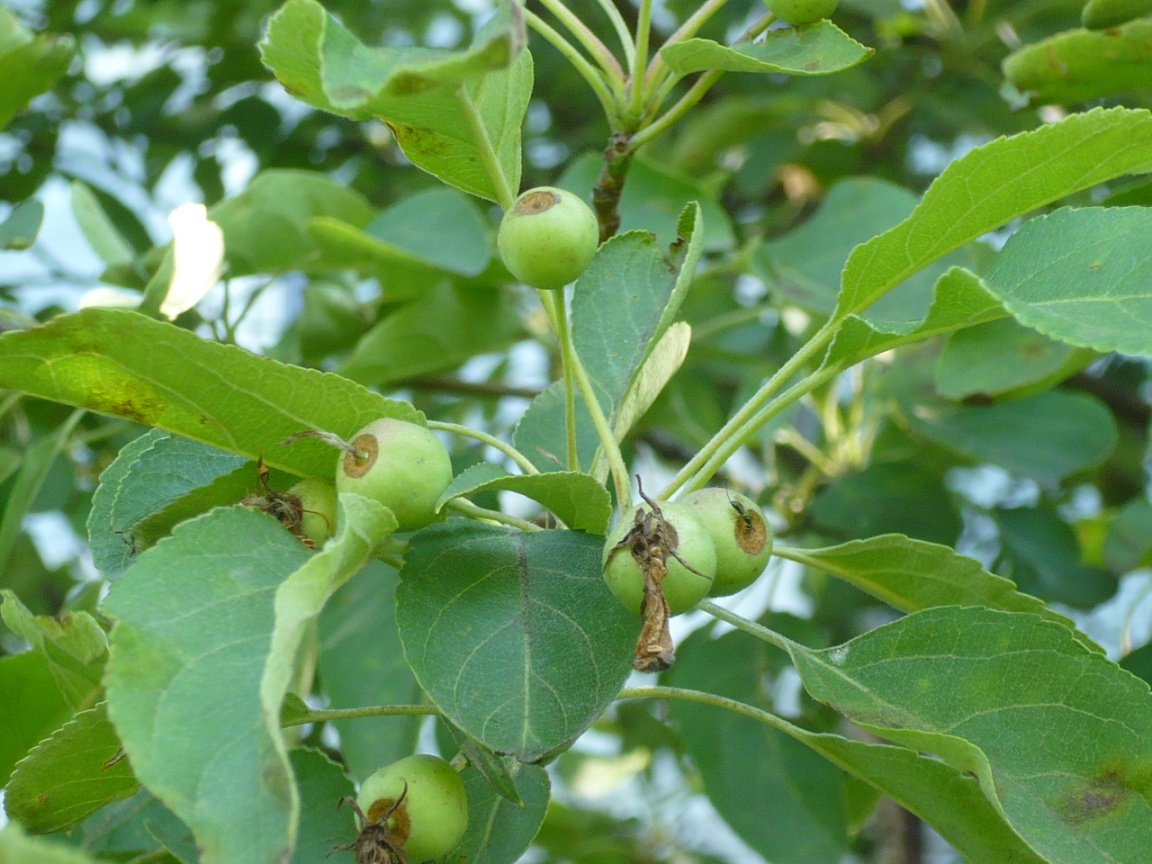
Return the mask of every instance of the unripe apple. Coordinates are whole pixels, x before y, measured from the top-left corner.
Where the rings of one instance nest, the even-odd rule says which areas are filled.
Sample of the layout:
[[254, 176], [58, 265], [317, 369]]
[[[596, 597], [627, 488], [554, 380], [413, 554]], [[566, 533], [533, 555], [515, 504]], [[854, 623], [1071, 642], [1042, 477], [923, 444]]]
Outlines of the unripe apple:
[[322, 546], [335, 532], [337, 512], [337, 493], [333, 482], [322, 478], [308, 478], [297, 483], [288, 490], [288, 494], [296, 496], [300, 503], [301, 511], [299, 528], [301, 533], [317, 547]]
[[747, 587], [761, 575], [771, 555], [773, 544], [773, 535], [761, 508], [751, 499], [739, 493], [734, 493], [722, 488], [706, 488], [691, 493], [677, 502], [693, 510], [707, 528], [716, 551], [717, 569], [710, 596], [726, 596]]
[[837, 9], [840, 0], [765, 0], [767, 7], [781, 20], [793, 26], [801, 26], [811, 24], [823, 19], [829, 18]]
[[377, 771], [363, 782], [356, 801], [370, 823], [381, 819], [404, 796], [388, 818], [388, 830], [411, 864], [441, 858], [457, 846], [465, 832], [468, 820], [468, 803], [464, 784], [458, 772], [446, 761], [436, 756], [420, 754], [402, 759]]
[[497, 241], [500, 256], [508, 270], [520, 281], [534, 288], [550, 290], [560, 289], [580, 276], [593, 258], [599, 242], [599, 228], [595, 213], [579, 197], [565, 190], [552, 187], [537, 187], [522, 194], [505, 214], [500, 225]]
[[396, 517], [401, 531], [412, 531], [424, 527], [436, 519], [435, 504], [452, 480], [452, 468], [448, 451], [434, 433], [424, 427], [391, 418], [384, 418], [368, 424], [350, 441], [353, 451], [342, 454], [337, 467], [335, 487], [338, 492], [351, 492], [376, 500], [391, 510]]
[[[674, 531], [674, 550], [682, 561], [672, 554], [666, 558], [667, 572], [661, 585], [672, 615], [679, 614], [692, 608], [709, 593], [716, 570], [716, 553], [707, 528], [695, 513], [679, 503], [658, 502], [664, 523]], [[630, 610], [639, 614], [644, 593], [645, 572], [633, 554], [627, 539], [638, 527], [645, 514], [651, 514], [651, 507], [644, 503], [626, 515], [607, 538], [604, 553], [604, 579], [612, 593]], [[693, 569], [683, 566], [686, 561]]]

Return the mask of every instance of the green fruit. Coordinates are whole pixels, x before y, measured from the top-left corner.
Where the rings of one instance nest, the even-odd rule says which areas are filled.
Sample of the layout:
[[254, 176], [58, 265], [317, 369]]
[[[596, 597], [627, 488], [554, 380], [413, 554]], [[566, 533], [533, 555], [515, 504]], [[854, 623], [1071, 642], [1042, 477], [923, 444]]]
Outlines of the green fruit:
[[765, 0], [767, 6], [778, 18], [793, 26], [801, 26], [811, 24], [823, 19], [829, 18], [837, 9], [840, 0]]
[[468, 804], [464, 784], [458, 772], [446, 761], [436, 756], [421, 754], [402, 759], [377, 771], [363, 782], [356, 801], [370, 823], [381, 819], [403, 794], [403, 799], [388, 819], [388, 828], [395, 841], [403, 849], [409, 864], [415, 864], [444, 856], [457, 846], [464, 834], [468, 820]]
[[550, 187], [538, 187], [522, 194], [502, 219], [497, 239], [500, 256], [508, 270], [520, 281], [534, 288], [550, 290], [560, 289], [581, 275], [593, 258], [599, 242], [599, 227], [595, 214], [578, 196], [561, 189]]
[[717, 573], [710, 592], [711, 596], [726, 596], [747, 587], [761, 575], [771, 555], [773, 544], [773, 535], [761, 508], [747, 496], [720, 488], [708, 488], [691, 493], [678, 501], [692, 510], [707, 527], [716, 551]]
[[337, 493], [333, 482], [322, 478], [308, 478], [297, 483], [288, 490], [288, 494], [296, 496], [299, 500], [302, 509], [300, 523], [300, 532], [317, 547], [322, 546], [335, 532], [337, 512]]
[[[694, 512], [678, 503], [660, 502], [659, 507], [666, 523], [674, 530], [677, 542], [675, 548], [680, 557], [699, 573], [694, 573], [672, 555], [666, 560], [668, 572], [663, 581], [663, 592], [673, 615], [682, 613], [692, 608], [709, 593], [716, 570], [716, 552], [707, 528]], [[637, 514], [650, 514], [651, 508], [645, 504], [632, 510], [607, 537], [604, 554], [604, 579], [610, 590], [628, 608], [639, 614], [642, 601], [645, 575], [640, 565], [630, 551], [628, 543], [618, 547], [637, 526]]]
[[436, 435], [424, 427], [386, 417], [368, 424], [350, 442], [355, 451], [343, 453], [338, 464], [335, 484], [338, 492], [351, 492], [376, 500], [390, 509], [396, 517], [401, 531], [414, 531], [436, 520], [435, 504], [453, 478], [449, 453]]

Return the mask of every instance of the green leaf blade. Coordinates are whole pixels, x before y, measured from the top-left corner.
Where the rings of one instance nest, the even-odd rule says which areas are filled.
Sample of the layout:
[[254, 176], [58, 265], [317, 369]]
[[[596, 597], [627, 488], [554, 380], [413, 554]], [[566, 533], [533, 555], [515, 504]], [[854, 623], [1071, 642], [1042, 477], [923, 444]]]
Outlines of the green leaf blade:
[[566, 531], [524, 533], [455, 520], [423, 530], [413, 538], [397, 593], [397, 619], [407, 661], [430, 698], [453, 723], [491, 749], [529, 762], [578, 735], [605, 709], [628, 674], [638, 622], [611, 596], [601, 577], [602, 537]]
[[769, 31], [761, 41], [738, 43], [730, 47], [705, 39], [696, 38], [679, 41], [660, 49], [660, 56], [678, 76], [710, 70], [752, 73], [779, 73], [802, 76], [825, 75], [844, 70], [862, 62], [873, 54], [873, 50], [855, 41], [830, 21], [824, 20], [810, 26]]

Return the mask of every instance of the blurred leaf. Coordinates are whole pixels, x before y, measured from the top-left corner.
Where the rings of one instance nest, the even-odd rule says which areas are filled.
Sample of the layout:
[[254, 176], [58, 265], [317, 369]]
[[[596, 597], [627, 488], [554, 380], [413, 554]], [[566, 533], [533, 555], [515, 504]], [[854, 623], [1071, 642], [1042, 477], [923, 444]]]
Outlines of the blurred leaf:
[[74, 181], [71, 185], [71, 195], [72, 211], [84, 235], [97, 255], [109, 266], [121, 266], [130, 264], [135, 256], [133, 248], [119, 232], [88, 185], [80, 181]]
[[1008, 611], [1036, 613], [1072, 629], [1072, 620], [1048, 609], [1039, 599], [1019, 592], [1010, 580], [988, 572], [974, 559], [959, 554], [949, 546], [930, 543], [898, 535], [887, 535], [820, 549], [797, 550], [785, 556], [838, 577], [905, 612], [947, 605], [977, 605]]
[[1087, 650], [1066, 627], [1029, 615], [976, 608], [946, 607], [914, 613], [834, 648], [812, 652], [792, 642], [787, 646], [808, 692], [876, 735], [941, 756], [946, 764], [976, 776], [986, 796], [1020, 835], [1045, 859], [1076, 864], [1097, 864], [1102, 860], [1148, 862], [1152, 851], [1143, 840], [1152, 830], [1152, 705], [1147, 684], [1123, 671], [1100, 654]]
[[953, 333], [940, 356], [935, 370], [938, 393], [949, 399], [961, 399], [976, 394], [992, 396], [1007, 394], [1016, 389], [1052, 381], [1054, 377], [1072, 374], [1096, 356], [1093, 352], [1079, 351], [1071, 346], [1051, 339], [1009, 318], [982, 324]]
[[1152, 246], [1146, 241], [1152, 229], [1152, 210], [1140, 207], [1062, 209], [1029, 221], [1008, 240], [985, 279], [990, 289], [1022, 323], [1058, 340], [1103, 351], [1119, 351], [1131, 354], [1152, 354], [1152, 286], [1146, 276], [1152, 268]]
[[1148, 643], [1128, 654], [1120, 660], [1120, 666], [1148, 683], [1152, 684], [1152, 643]]
[[1103, 30], [1070, 30], [1018, 49], [1003, 60], [1001, 65], [1005, 78], [1037, 104], [1084, 102], [1152, 86], [1152, 19], [1140, 18]]
[[[318, 666], [324, 690], [334, 708], [379, 704], [410, 704], [423, 702], [423, 693], [405, 662], [395, 620], [394, 590], [398, 581], [394, 570], [376, 561], [364, 569], [340, 589], [325, 606], [318, 619], [320, 640]], [[334, 725], [340, 737], [342, 757], [355, 777], [364, 780], [378, 768], [415, 752], [422, 717], [416, 716], [387, 716], [335, 721]]]
[[475, 767], [470, 766], [462, 772], [468, 799], [468, 825], [462, 841], [445, 859], [446, 864], [516, 864], [531, 843], [544, 818], [550, 795], [550, 781], [547, 771], [539, 766], [523, 764], [508, 760], [508, 773], [515, 783], [515, 790], [524, 803], [519, 806], [500, 795]]
[[33, 615], [11, 591], [0, 589], [0, 613], [8, 627], [31, 644], [32, 650], [42, 655], [49, 661], [51, 670], [61, 694], [74, 709], [81, 710], [93, 704], [95, 694], [99, 692], [108, 649], [107, 637], [93, 616], [84, 611], [71, 612], [56, 618], [44, 615]]
[[330, 855], [334, 864], [351, 864], [353, 857], [351, 850], [334, 852], [334, 847], [353, 841], [356, 835], [351, 810], [338, 810], [338, 804], [343, 797], [354, 795], [354, 787], [341, 768], [321, 752], [307, 749], [295, 749], [289, 755], [301, 802], [300, 821], [297, 842], [291, 860], [292, 864], [316, 864]]
[[1063, 391], [1051, 391], [1001, 404], [977, 407], [926, 404], [917, 406], [907, 413], [907, 421], [917, 433], [930, 440], [976, 459], [1034, 479], [1045, 486], [1054, 486], [1069, 475], [1100, 463], [1112, 452], [1118, 440], [1115, 422], [1106, 405], [1090, 395]]
[[1146, 495], [1142, 495], [1129, 502], [1110, 520], [1103, 546], [1103, 556], [1109, 567], [1115, 573], [1120, 574], [1150, 564], [1149, 555], [1152, 550], [1152, 504]]
[[1125, 174], [1152, 171], [1152, 114], [1145, 110], [1095, 109], [1031, 131], [988, 143], [951, 162], [927, 190], [912, 216], [855, 249], [846, 264], [836, 314], [841, 317], [866, 309], [887, 292], [932, 261], [1012, 219], [1072, 193]]
[[[20, 469], [10, 489], [0, 517], [0, 572], [7, 567], [18, 536], [21, 531], [25, 516], [29, 513], [55, 462], [67, 446], [77, 425], [84, 415], [85, 411], [75, 411], [53, 432], [37, 439], [24, 452]], [[0, 372], [0, 380], [4, 377]]]
[[[708, 797], [724, 819], [744, 841], [773, 864], [821, 864], [842, 859], [848, 847], [843, 774], [830, 762], [784, 733], [747, 717], [695, 703], [675, 701], [672, 706], [674, 719], [690, 755], [700, 771]], [[697, 689], [771, 710], [764, 692], [764, 651], [744, 633], [732, 632], [713, 640], [708, 629], [698, 630], [678, 646], [676, 664], [665, 676], [670, 685]]]
[[772, 30], [764, 34], [763, 39], [753, 42], [739, 42], [730, 47], [705, 39], [696, 38], [683, 40], [663, 47], [658, 54], [672, 70], [681, 76], [696, 72], [712, 70], [752, 73], [782, 73], [792, 75], [823, 75], [841, 71], [867, 59], [875, 51], [858, 43], [827, 19], [805, 27]]
[[577, 736], [607, 707], [629, 673], [638, 621], [609, 593], [601, 577], [602, 537], [558, 530], [524, 533], [464, 520], [453, 520], [424, 529], [412, 539], [397, 596], [397, 619], [407, 661], [430, 698], [453, 723], [491, 749], [529, 762]]
[[70, 717], [72, 712], [61, 694], [49, 663], [42, 653], [28, 651], [24, 653], [0, 657], [0, 726], [5, 732], [0, 738], [0, 785], [6, 784], [13, 768], [38, 742], [47, 737]]
[[48, 833], [74, 827], [98, 809], [112, 801], [132, 796], [139, 787], [128, 760], [124, 757], [116, 731], [107, 717], [105, 706], [102, 704], [79, 714], [32, 750], [17, 766], [6, 789], [5, 804], [8, 815], [35, 833]]
[[360, 340], [351, 356], [339, 369], [340, 374], [359, 382], [380, 386], [440, 370], [456, 367], [476, 355], [503, 350], [519, 337], [521, 328], [512, 298], [500, 291], [474, 286], [455, 287], [445, 280], [427, 293], [405, 304], [389, 314]]
[[499, 466], [489, 463], [480, 463], [467, 469], [455, 478], [436, 503], [438, 512], [450, 499], [474, 492], [504, 490], [516, 492], [537, 501], [557, 515], [570, 529], [603, 535], [607, 530], [612, 511], [611, 497], [603, 485], [587, 474], [575, 472], [552, 472], [537, 474], [512, 475]]
[[102, 864], [99, 860], [90, 856], [83, 851], [72, 848], [58, 840], [26, 836], [18, 824], [9, 823], [0, 828], [0, 861], [22, 864]]
[[13, 10], [0, 7], [0, 81], [5, 82], [0, 92], [0, 130], [34, 97], [48, 90], [68, 70], [76, 50], [73, 36], [62, 34], [34, 35], [23, 26]]
[[40, 201], [31, 199], [22, 202], [14, 207], [0, 225], [0, 251], [9, 250], [16, 251], [29, 248], [35, 241], [40, 230], [44, 213], [44, 206]]
[[239, 860], [274, 862], [287, 853], [293, 830], [295, 795], [287, 758], [278, 739], [278, 710], [269, 717], [261, 702], [261, 682], [273, 638], [275, 593], [283, 581], [313, 558], [303, 545], [269, 515], [239, 507], [214, 511], [177, 527], [171, 538], [144, 553], [109, 592], [103, 609], [116, 620], [106, 681], [109, 712], [138, 777], [194, 831], [206, 864]]
[[1152, 0], [1088, 0], [1082, 11], [1082, 24], [1089, 29], [1103, 29], [1113, 27], [1137, 17], [1152, 14]]
[[[95, 565], [106, 578], [114, 579], [126, 569], [139, 551], [134, 530], [141, 522], [194, 490], [199, 489], [250, 464], [246, 458], [154, 428], [123, 447], [117, 457], [101, 475], [100, 484], [93, 495], [87, 524], [89, 545]], [[253, 469], [248, 481], [256, 479]]]
[[1023, 590], [1049, 601], [1086, 609], [1102, 603], [1115, 593], [1117, 584], [1111, 573], [1103, 568], [1087, 566], [1081, 563], [1081, 551], [1074, 531], [1054, 510], [1047, 508], [1017, 508], [1013, 509], [997, 509], [992, 512], [1000, 531], [1001, 561], [1008, 573]]
[[367, 47], [313, 0], [288, 0], [271, 19], [260, 46], [263, 61], [291, 94], [320, 109], [356, 119], [378, 117], [388, 124], [407, 157], [416, 165], [461, 190], [507, 205], [514, 198], [520, 184], [520, 129], [532, 87], [532, 58], [523, 48], [526, 39], [522, 9], [516, 1], [503, 4], [465, 51], [403, 47]]
[[386, 416], [421, 424], [424, 418], [408, 404], [384, 398], [338, 375], [282, 364], [232, 346], [207, 341], [186, 330], [125, 310], [93, 308], [58, 317], [36, 330], [0, 334], [0, 386], [134, 420], [255, 459], [262, 455], [268, 464], [302, 476], [331, 476], [335, 460], [331, 447], [320, 442], [304, 440], [285, 446], [278, 446], [288, 435], [319, 428], [348, 438], [371, 420]]
[[72, 835], [81, 840], [83, 848], [105, 860], [109, 858], [120, 860], [144, 854], [157, 853], [167, 850], [174, 857], [159, 859], [169, 864], [178, 861], [182, 864], [198, 864], [199, 855], [189, 829], [149, 791], [141, 787], [137, 793], [127, 798], [107, 804], [87, 819]]
[[925, 541], [947, 545], [954, 544], [960, 533], [962, 522], [942, 482], [913, 464], [875, 464], [861, 472], [838, 478], [818, 493], [808, 510], [818, 529], [837, 537], [864, 539], [878, 535], [895, 533], [909, 535]]

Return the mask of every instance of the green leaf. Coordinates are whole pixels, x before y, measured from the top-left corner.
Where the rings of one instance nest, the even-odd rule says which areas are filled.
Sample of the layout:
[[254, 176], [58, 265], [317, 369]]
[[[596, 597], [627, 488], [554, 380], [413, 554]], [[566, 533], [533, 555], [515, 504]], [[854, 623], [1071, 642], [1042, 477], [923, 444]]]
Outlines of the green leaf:
[[17, 477], [9, 489], [0, 522], [0, 572], [9, 564], [9, 560], [22, 529], [23, 523], [56, 460], [68, 445], [72, 435], [84, 412], [76, 411], [53, 432], [35, 440], [25, 451]]
[[996, 509], [992, 514], [1000, 531], [1001, 556], [998, 569], [1004, 569], [1025, 590], [1046, 600], [1084, 609], [1095, 607], [1115, 594], [1118, 583], [1107, 569], [1083, 565], [1080, 546], [1075, 531], [1049, 506], [1008, 509]]
[[858, 43], [827, 19], [810, 26], [799, 28], [786, 28], [767, 32], [761, 41], [738, 43], [729, 47], [707, 39], [693, 38], [673, 43], [662, 48], [658, 54], [676, 74], [682, 75], [711, 70], [753, 73], [780, 73], [806, 76], [831, 74], [851, 67], [870, 57], [874, 50]]
[[340, 493], [336, 532], [317, 554], [296, 570], [277, 588], [274, 603], [275, 625], [260, 686], [260, 701], [270, 738], [282, 748], [279, 730], [281, 706], [296, 668], [296, 659], [308, 626], [315, 620], [333, 593], [371, 560], [379, 543], [397, 529], [396, 517], [380, 503], [355, 494]]
[[[394, 594], [398, 579], [394, 570], [378, 561], [366, 567], [339, 590], [325, 606], [318, 619], [320, 642], [318, 666], [325, 693], [335, 708], [378, 704], [413, 704], [423, 702], [423, 693], [405, 662], [396, 624]], [[335, 721], [334, 725], [340, 737], [341, 755], [353, 774], [363, 780], [380, 767], [412, 754], [416, 748], [422, 717], [407, 715]]]
[[1152, 36], [1152, 18], [1139, 18], [1104, 30], [1070, 30], [1027, 45], [1006, 57], [1001, 64], [1006, 79], [1033, 102], [1040, 104], [1084, 102], [1115, 94], [1141, 90], [1152, 86], [1149, 41]]
[[1082, 11], [1082, 22], [1085, 27], [1091, 29], [1101, 29], [1113, 27], [1137, 17], [1152, 14], [1152, 0], [1088, 0]]
[[823, 362], [823, 368], [835, 367], [845, 369], [865, 359], [906, 344], [1003, 318], [1008, 313], [989, 292], [982, 280], [971, 272], [959, 267], [953, 267], [943, 274], [936, 283], [932, 303], [924, 320], [917, 322], [901, 322], [867, 321], [858, 315], [849, 315], [840, 326]]
[[604, 711], [629, 673], [638, 621], [610, 594], [601, 577], [602, 537], [558, 530], [524, 533], [464, 520], [453, 520], [424, 529], [412, 539], [397, 596], [397, 619], [407, 661], [432, 701], [453, 723], [491, 749], [529, 762], [577, 736]]
[[475, 767], [468, 767], [462, 773], [468, 800], [468, 825], [461, 843], [445, 858], [445, 864], [515, 864], [528, 848], [543, 822], [550, 796], [550, 781], [547, 771], [539, 766], [523, 764], [508, 760], [507, 769], [515, 784], [516, 791], [524, 804], [517, 805], [500, 795]]
[[43, 615], [33, 615], [12, 591], [0, 589], [0, 615], [11, 630], [29, 642], [33, 650], [47, 658], [60, 692], [74, 709], [85, 708], [93, 703], [93, 695], [99, 691], [108, 648], [106, 635], [92, 615], [84, 611], [71, 612], [59, 618]]
[[1152, 228], [1152, 212], [1147, 207], [1062, 209], [1030, 221], [1009, 239], [985, 278], [991, 292], [1024, 324], [1058, 340], [1103, 351], [1119, 351], [1132, 354], [1152, 354], [1152, 286], [1146, 276], [1152, 267], [1152, 247], [1147, 240]]
[[108, 266], [121, 266], [131, 264], [135, 256], [133, 248], [115, 226], [88, 185], [80, 181], [75, 181], [71, 184], [72, 202], [72, 211], [80, 227], [93, 250]]
[[[197, 864], [199, 855], [190, 831], [179, 819], [146, 789], [142, 788], [128, 798], [108, 804], [89, 817], [73, 834], [87, 850], [94, 854], [120, 860], [127, 857], [159, 852], [166, 849], [180, 864]], [[171, 864], [172, 859], [162, 859]]]
[[285, 437], [311, 428], [329, 431], [346, 438], [374, 419], [388, 416], [422, 425], [424, 417], [407, 403], [388, 400], [338, 375], [286, 365], [231, 346], [207, 341], [178, 327], [126, 310], [92, 308], [58, 317], [38, 329], [0, 334], [0, 386], [144, 423], [254, 459], [262, 455], [267, 464], [303, 476], [332, 476], [336, 459], [330, 446], [309, 439], [280, 447]]
[[6, 791], [5, 802], [8, 815], [36, 833], [45, 833], [72, 828], [105, 804], [131, 796], [140, 788], [128, 761], [123, 755], [119, 739], [103, 704], [79, 714], [32, 750], [16, 767]]
[[615, 419], [624, 396], [658, 342], [672, 324], [690, 284], [702, 250], [702, 223], [699, 208], [692, 205], [681, 214], [679, 238], [665, 257], [652, 234], [638, 231], [616, 236], [603, 244], [575, 287], [572, 302], [572, 328], [575, 348], [595, 386], [608, 402], [610, 421]]
[[943, 605], [979, 605], [1001, 610], [1033, 613], [1072, 628], [1071, 620], [1049, 609], [1037, 598], [1018, 592], [1012, 581], [986, 571], [977, 560], [959, 554], [950, 547], [897, 535], [887, 535], [820, 549], [806, 549], [787, 556], [840, 578], [907, 613]]
[[918, 405], [906, 413], [909, 424], [917, 433], [937, 443], [980, 461], [998, 465], [1010, 471], [1029, 477], [1046, 486], [1055, 486], [1065, 477], [1103, 462], [1117, 445], [1117, 432], [1114, 419], [1105, 404], [1088, 394], [1060, 391], [1050, 391], [1026, 398], [996, 405], [975, 407], [940, 404]]
[[1148, 685], [1082, 645], [1067, 628], [1030, 615], [975, 608], [945, 607], [915, 613], [829, 650], [810, 651], [792, 642], [789, 649], [807, 691], [876, 735], [939, 755], [949, 766], [976, 775], [986, 796], [1022, 838], [1047, 860], [1078, 864], [1152, 861], [1152, 849], [1143, 841], [1152, 831], [1152, 709]]
[[29, 248], [35, 241], [42, 223], [44, 212], [44, 205], [39, 200], [29, 199], [15, 206], [0, 225], [0, 250], [20, 251]]
[[62, 34], [48, 34], [35, 36], [22, 25], [13, 10], [0, 7], [0, 81], [5, 82], [0, 92], [0, 129], [6, 126], [15, 114], [34, 97], [48, 90], [68, 69], [75, 54], [75, 42], [71, 36]]
[[379, 118], [388, 124], [405, 154], [414, 164], [461, 190], [507, 205], [520, 185], [520, 129], [532, 87], [532, 57], [523, 48], [526, 39], [521, 5], [515, 2], [501, 4], [494, 19], [479, 32], [468, 49], [457, 51], [408, 47], [367, 47], [313, 0], [288, 0], [272, 18], [260, 46], [262, 59], [292, 94], [320, 109], [356, 119]]
[[99, 860], [90, 856], [84, 852], [70, 847], [57, 840], [26, 836], [17, 823], [7, 823], [0, 831], [0, 861], [24, 864], [100, 864]]
[[237, 471], [250, 464], [246, 458], [197, 442], [154, 429], [127, 444], [101, 475], [100, 484], [94, 494], [87, 524], [89, 545], [96, 566], [106, 578], [114, 579], [129, 566], [138, 550], [135, 528], [147, 518], [187, 495]]
[[[555, 381], [547, 387], [531, 402], [514, 429], [513, 444], [542, 472], [564, 471], [567, 448], [564, 381]], [[576, 399], [576, 436], [579, 465], [591, 466], [599, 445], [599, 439], [587, 408], [581, 399]]]
[[[354, 795], [354, 787], [341, 768], [320, 751], [305, 749], [295, 749], [289, 755], [301, 801], [301, 813], [298, 840], [291, 860], [292, 864], [314, 864], [325, 860], [335, 847], [352, 841], [356, 837], [354, 822], [348, 809], [338, 810], [338, 804], [343, 797]], [[338, 864], [352, 861], [352, 851], [334, 854], [330, 860]]]
[[512, 475], [499, 466], [491, 463], [480, 463], [467, 469], [455, 478], [437, 502], [437, 511], [454, 498], [476, 492], [505, 490], [519, 493], [540, 503], [557, 515], [570, 529], [603, 535], [607, 530], [612, 511], [611, 497], [605, 487], [590, 475], [577, 472], [554, 472], [526, 475]]
[[416, 194], [386, 209], [362, 228], [331, 218], [315, 218], [309, 224], [309, 234], [321, 250], [321, 259], [326, 266], [352, 267], [380, 279], [383, 296], [390, 300], [421, 294], [445, 272], [468, 277], [478, 276], [489, 265], [492, 252], [491, 228], [468, 197], [451, 188], [437, 187]]
[[1152, 171], [1152, 112], [1117, 108], [1092, 110], [1028, 132], [990, 142], [953, 161], [929, 187], [912, 216], [852, 251], [845, 268], [836, 313], [838, 317], [861, 311], [930, 262], [1021, 215], [1070, 194], [1121, 175]]
[[277, 273], [292, 269], [328, 269], [309, 231], [310, 222], [322, 218], [329, 218], [360, 227], [372, 218], [375, 210], [360, 194], [322, 174], [310, 171], [274, 169], [262, 172], [252, 179], [241, 193], [214, 206], [208, 211], [208, 218], [219, 225], [224, 234], [226, 259], [231, 276], [259, 273]]
[[350, 359], [340, 367], [339, 373], [353, 380], [381, 387], [394, 382], [457, 366], [476, 355], [503, 350], [521, 336], [521, 327], [512, 296], [476, 286], [457, 287], [444, 280], [435, 288], [392, 312], [360, 340]]
[[29, 651], [23, 653], [0, 657], [0, 720], [0, 727], [6, 731], [0, 738], [0, 785], [6, 784], [15, 764], [27, 754], [29, 750], [67, 720], [72, 712], [60, 692], [48, 660], [40, 653]]
[[[841, 859], [849, 846], [843, 774], [827, 760], [779, 730], [732, 712], [718, 712], [706, 705], [675, 700], [672, 706], [674, 719], [688, 751], [700, 771], [706, 793], [722, 817], [745, 842], [774, 864], [823, 864]], [[673, 686], [692, 687], [769, 710], [764, 690], [765, 651], [744, 633], [732, 632], [714, 640], [708, 630], [698, 630], [678, 647], [676, 664], [666, 677]]]
[[[461, 755], [467, 759], [469, 766], [481, 774], [490, 787], [503, 798], [519, 807], [524, 807], [525, 803], [516, 787], [513, 774], [516, 765], [520, 764], [496, 754], [477, 740], [471, 737], [445, 717], [441, 716], [437, 720], [450, 734], [455, 741]], [[441, 750], [446, 753], [451, 752], [442, 746]]]
[[313, 558], [311, 552], [269, 515], [239, 507], [213, 511], [177, 527], [172, 536], [144, 553], [109, 592], [103, 610], [117, 621], [111, 640], [111, 658], [106, 676], [108, 710], [139, 779], [192, 828], [206, 862], [277, 861], [287, 854], [292, 838], [295, 796], [288, 763], [277, 733], [279, 712], [268, 715], [261, 700], [261, 683], [272, 643], [276, 591], [283, 581]]
[[680, 321], [671, 325], [658, 340], [633, 379], [617, 407], [613, 423], [613, 433], [617, 441], [622, 441], [632, 427], [652, 405], [685, 361], [690, 346], [692, 333], [690, 325]]
[[935, 372], [937, 391], [948, 399], [960, 399], [977, 394], [996, 396], [1034, 385], [1041, 386], [1072, 374], [1097, 355], [1051, 339], [1008, 318], [961, 330], [952, 335], [939, 357]]

